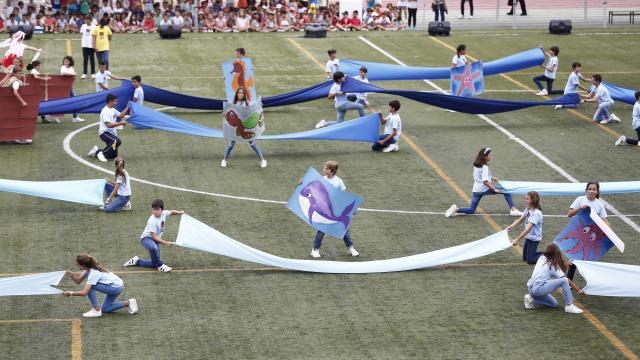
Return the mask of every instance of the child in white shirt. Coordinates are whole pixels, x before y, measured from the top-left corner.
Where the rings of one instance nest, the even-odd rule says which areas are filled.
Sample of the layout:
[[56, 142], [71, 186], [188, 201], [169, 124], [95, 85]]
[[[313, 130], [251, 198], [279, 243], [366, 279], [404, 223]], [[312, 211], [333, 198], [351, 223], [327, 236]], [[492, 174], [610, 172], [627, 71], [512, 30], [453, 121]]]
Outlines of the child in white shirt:
[[[545, 54], [548, 58], [546, 66], [541, 65], [539, 66], [545, 68], [545, 72], [544, 75], [538, 76], [533, 78], [533, 80], [540, 91], [536, 95], [540, 96], [544, 96], [550, 94], [561, 94], [564, 92], [561, 90], [553, 90], [553, 83], [555, 79], [558, 66], [558, 61], [559, 47], [553, 45]], [[546, 81], [547, 85], [547, 89], [544, 88], [541, 81]]]
[[401, 119], [398, 113], [401, 105], [398, 100], [392, 100], [389, 104], [389, 115], [383, 119], [380, 113], [380, 121], [382, 125], [385, 125], [384, 134], [379, 136], [379, 141], [372, 145], [372, 151], [379, 151], [381, 150], [386, 153], [399, 150], [398, 143], [401, 133], [402, 126], [401, 123]]

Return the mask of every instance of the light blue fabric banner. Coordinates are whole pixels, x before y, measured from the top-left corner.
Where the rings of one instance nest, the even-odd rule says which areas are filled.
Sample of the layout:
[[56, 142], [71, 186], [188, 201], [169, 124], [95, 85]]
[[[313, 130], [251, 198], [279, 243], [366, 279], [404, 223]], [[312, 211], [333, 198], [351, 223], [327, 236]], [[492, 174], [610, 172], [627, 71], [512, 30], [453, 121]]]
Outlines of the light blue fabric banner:
[[315, 229], [335, 237], [339, 239], [343, 238], [354, 215], [364, 198], [358, 195], [337, 189], [324, 179], [322, 175], [313, 168], [310, 167], [304, 176], [300, 185], [298, 185], [289, 199], [286, 207], [308, 224]]
[[0, 191], [10, 192], [59, 200], [97, 206], [104, 205], [103, 194], [106, 180], [102, 179], [63, 181], [25, 181], [0, 179]]
[[574, 260], [573, 262], [577, 267], [581, 275], [587, 283], [583, 290], [588, 295], [624, 297], [640, 297], [640, 266], [632, 265], [588, 261]]
[[[369, 142], [376, 142], [379, 138], [379, 114], [377, 113], [323, 128], [294, 133], [273, 135], [261, 135], [256, 140], [335, 140]], [[197, 124], [130, 102], [130, 107], [132, 110], [133, 114], [128, 120], [129, 123], [138, 126], [198, 136], [217, 138], [225, 138], [222, 130], [210, 128]]]
[[[577, 196], [584, 195], [586, 190], [586, 183], [563, 183], [541, 182], [527, 182], [517, 181], [499, 180], [500, 185], [504, 188], [503, 191], [507, 193], [523, 195], [531, 191], [536, 191], [543, 196]], [[640, 181], [627, 181], [623, 182], [600, 182], [600, 194], [610, 194], [633, 193], [640, 192]]]
[[37, 295], [57, 295], [62, 294], [61, 290], [51, 287], [58, 285], [65, 273], [64, 271], [57, 271], [59, 272], [41, 273], [14, 277], [0, 278], [0, 296], [14, 296]]
[[208, 252], [258, 264], [299, 271], [322, 273], [376, 273], [393, 272], [413, 270], [460, 262], [489, 255], [513, 247], [505, 230], [499, 232], [482, 239], [452, 247], [411, 256], [384, 260], [357, 262], [322, 261], [314, 260], [302, 260], [283, 258], [252, 248], [229, 237], [184, 213], [181, 217], [176, 243], [179, 246]]
[[618, 85], [610, 83], [603, 81], [602, 83], [608, 90], [611, 97], [616, 101], [620, 101], [632, 105], [636, 102], [635, 95], [636, 90], [624, 88]]
[[481, 94], [484, 90], [483, 79], [483, 63], [477, 61], [463, 66], [459, 66], [451, 69], [451, 76], [450, 80], [451, 86], [451, 94], [455, 96], [469, 97]]
[[255, 86], [255, 83], [251, 58], [243, 58], [230, 61], [222, 64], [222, 71], [224, 75], [226, 92], [227, 98], [227, 102], [232, 103], [236, 92], [239, 87], [244, 87], [247, 92], [246, 97], [249, 101], [254, 101], [257, 97]]

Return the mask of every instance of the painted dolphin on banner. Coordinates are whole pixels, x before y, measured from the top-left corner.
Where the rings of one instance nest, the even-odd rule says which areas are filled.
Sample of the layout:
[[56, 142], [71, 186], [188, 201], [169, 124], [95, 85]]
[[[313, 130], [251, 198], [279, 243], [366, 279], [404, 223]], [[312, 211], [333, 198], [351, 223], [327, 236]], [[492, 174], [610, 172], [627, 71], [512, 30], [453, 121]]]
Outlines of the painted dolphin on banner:
[[349, 216], [355, 205], [355, 201], [346, 207], [342, 213], [338, 217], [334, 214], [332, 202], [325, 186], [321, 181], [312, 181], [305, 186], [300, 192], [299, 201], [300, 206], [310, 224], [316, 223], [329, 224], [342, 223], [346, 229], [351, 221]]

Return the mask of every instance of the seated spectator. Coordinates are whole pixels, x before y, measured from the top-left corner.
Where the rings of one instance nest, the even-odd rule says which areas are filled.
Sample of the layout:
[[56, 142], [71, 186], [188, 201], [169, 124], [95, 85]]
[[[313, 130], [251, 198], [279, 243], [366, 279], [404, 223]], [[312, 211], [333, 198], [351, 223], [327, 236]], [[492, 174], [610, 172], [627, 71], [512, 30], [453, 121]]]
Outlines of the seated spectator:
[[135, 16], [132, 16], [129, 23], [128, 30], [129, 33], [138, 33], [143, 31], [143, 28], [140, 24]]
[[339, 21], [338, 17], [333, 12], [329, 12], [327, 19], [328, 22], [327, 27], [330, 31], [337, 31], [337, 25]]
[[18, 20], [17, 21], [16, 16], [13, 12], [12, 14], [10, 14], [6, 24], [7, 29], [11, 29], [13, 27], [18, 27], [20, 24]]
[[259, 13], [258, 12], [254, 12], [252, 15], [250, 31], [255, 32], [260, 32], [262, 27], [261, 22], [261, 18]]
[[221, 9], [219, 12], [218, 10], [217, 16], [214, 20], [214, 29], [212, 29], [216, 32], [229, 32], [232, 30], [228, 28], [227, 24], [227, 20], [224, 15], [224, 13]]
[[208, 13], [205, 22], [205, 31], [208, 32], [213, 32], [215, 27], [215, 19], [213, 14], [212, 13]]
[[174, 25], [181, 28], [181, 30], [184, 24], [184, 18], [181, 13], [179, 13], [171, 19]]
[[162, 16], [162, 20], [160, 21], [159, 26], [169, 26], [173, 25], [173, 23], [170, 18], [169, 16], [169, 12], [165, 12]]
[[182, 30], [188, 32], [194, 32], [195, 30], [193, 22], [191, 13], [186, 11], [182, 10], [182, 20], [183, 18], [182, 25]]
[[287, 32], [292, 30], [292, 29], [287, 13], [283, 10], [280, 14], [279, 20], [280, 19], [278, 31], [281, 32]]
[[110, 22], [109, 26], [114, 33], [122, 33], [127, 32], [128, 28], [124, 25], [124, 23], [122, 19], [122, 13], [114, 13], [114, 15]]
[[100, 18], [104, 17], [105, 14], [109, 16], [113, 13], [113, 10], [110, 5], [110, 1], [108, 0], [104, 0], [103, 2], [103, 6], [100, 8], [99, 9], [98, 18]]
[[388, 13], [385, 11], [382, 15], [377, 17], [376, 28], [376, 29], [385, 31], [386, 30], [395, 30], [391, 21], [388, 16]]
[[34, 24], [34, 33], [39, 34], [45, 33], [44, 32], [45, 27], [44, 22], [44, 16], [42, 13], [38, 13], [40, 14], [37, 14], [35, 23]]
[[236, 22], [234, 27], [234, 31], [239, 32], [247, 32], [250, 30], [251, 26], [251, 17], [247, 16], [246, 12], [242, 7], [239, 11], [238, 15], [236, 18]]
[[78, 19], [79, 20], [76, 14], [74, 13], [70, 18], [68, 22], [68, 32], [71, 33], [78, 33], [81, 25], [79, 27], [78, 23]]
[[135, 18], [138, 24], [139, 24], [144, 21], [145, 16], [145, 12], [143, 11], [142, 6], [139, 2], [131, 14], [130, 24], [131, 23], [131, 19]]
[[205, 32], [206, 29], [205, 24], [205, 16], [203, 13], [199, 13], [198, 16], [197, 28], [197, 32], [202, 33], [200, 32]]
[[56, 19], [49, 14], [46, 14], [44, 18], [44, 23], [45, 27], [44, 29], [45, 33], [52, 33], [57, 30], [56, 29], [56, 23], [57, 25]]
[[341, 17], [335, 26], [336, 30], [341, 31], [349, 31], [350, 29], [350, 24], [349, 13], [345, 10], [342, 14], [342, 19]]
[[358, 31], [363, 30], [362, 26], [362, 22], [360, 18], [359, 14], [357, 10], [354, 10], [352, 16], [349, 20], [349, 27], [351, 31]]
[[267, 18], [265, 22], [262, 27], [261, 32], [274, 32], [278, 31], [279, 28], [277, 22], [275, 18], [275, 14], [272, 12], [267, 13]]
[[144, 21], [143, 20], [142, 31], [144, 33], [152, 33], [156, 31], [156, 28], [155, 21], [151, 12], [147, 12]]

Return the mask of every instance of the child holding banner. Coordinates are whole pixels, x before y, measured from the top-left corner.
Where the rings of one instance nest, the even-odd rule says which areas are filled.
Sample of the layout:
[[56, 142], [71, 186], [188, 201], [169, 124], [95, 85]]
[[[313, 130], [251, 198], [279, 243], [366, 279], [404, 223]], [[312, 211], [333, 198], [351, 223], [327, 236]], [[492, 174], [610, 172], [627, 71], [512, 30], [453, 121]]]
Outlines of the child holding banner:
[[[116, 96], [112, 94], [108, 94], [106, 98], [106, 105], [101, 111], [100, 115], [99, 132], [99, 137], [106, 144], [105, 148], [101, 150], [95, 145], [86, 156], [97, 157], [101, 162], [106, 162], [110, 159], [116, 158], [118, 154], [118, 149], [122, 142], [118, 137], [116, 129], [120, 126], [129, 124], [126, 120], [122, 120], [128, 114], [129, 110], [128, 105], [121, 113], [115, 108], [118, 101]], [[121, 121], [116, 120], [120, 117]]]
[[523, 215], [506, 228], [507, 231], [511, 231], [515, 227], [524, 221], [525, 225], [524, 231], [511, 242], [515, 246], [520, 239], [525, 239], [523, 250], [523, 261], [526, 261], [530, 265], [535, 264], [542, 253], [536, 251], [542, 239], [542, 231], [543, 217], [540, 204], [540, 199], [539, 194], [535, 191], [530, 191], [525, 197], [525, 201], [527, 205], [527, 209], [524, 211]]
[[[560, 90], [553, 91], [553, 83], [555, 79], [558, 66], [558, 61], [559, 47], [553, 45], [545, 54], [548, 58], [546, 66], [541, 65], [539, 66], [545, 68], [545, 72], [544, 75], [538, 76], [533, 78], [534, 82], [540, 91], [536, 95], [540, 96], [544, 96], [550, 94], [559, 94], [563, 92]], [[548, 90], [543, 87], [541, 81], [546, 81]]]
[[[323, 169], [324, 179], [328, 182], [335, 188], [345, 191], [346, 187], [341, 178], [336, 175], [338, 168], [338, 163], [335, 161], [330, 160], [330, 161], [325, 162]], [[316, 258], [320, 258], [321, 256], [319, 250], [321, 246], [325, 233], [318, 230], [313, 244], [313, 248], [311, 252], [311, 257]], [[348, 229], [347, 229], [345, 234], [343, 240], [348, 249], [348, 254], [354, 257], [360, 256], [359, 255], [358, 251], [354, 248], [351, 236]]]
[[451, 67], [453, 68], [461, 66], [465, 66], [467, 64], [466, 53], [467, 53], [465, 44], [461, 44], [457, 46], [456, 51], [456, 55], [453, 56], [452, 61], [452, 65]]
[[[244, 87], [239, 87], [237, 90], [232, 103], [239, 105], [244, 106], [248, 106], [251, 104], [246, 97], [246, 91]], [[268, 164], [255, 140], [250, 140], [248, 143], [260, 159], [260, 168], [266, 168]], [[228, 159], [235, 145], [235, 141], [229, 141], [228, 145], [224, 153], [224, 157], [222, 161], [220, 167], [226, 168], [228, 161]]]
[[328, 122], [323, 119], [316, 124], [315, 128], [320, 128], [343, 122], [347, 111], [350, 110], [357, 110], [360, 117], [364, 117], [366, 113], [364, 109], [364, 105], [360, 103], [348, 101], [346, 94], [341, 91], [341, 86], [345, 79], [345, 73], [338, 71], [333, 74], [334, 83], [329, 91], [328, 99], [334, 99], [335, 103], [335, 107], [337, 114], [337, 120]]
[[[587, 81], [591, 81], [581, 76], [582, 65], [578, 62], [574, 62], [572, 65], [572, 71], [569, 76], [563, 94], [566, 95], [572, 93], [578, 94], [578, 88], [588, 92], [590, 90], [580, 85], [580, 80]], [[553, 106], [556, 110], [564, 108], [577, 108], [577, 104], [572, 104], [570, 105], [559, 105]]]
[[614, 102], [610, 95], [608, 90], [605, 86], [601, 84], [602, 80], [602, 76], [599, 74], [594, 74], [592, 77], [592, 81], [594, 86], [591, 92], [587, 96], [583, 96], [582, 102], [599, 102], [598, 108], [592, 119], [601, 124], [605, 124], [611, 122], [620, 122], [621, 120], [614, 114], [610, 112]]
[[399, 150], [398, 143], [401, 133], [401, 119], [398, 113], [400, 106], [400, 102], [397, 100], [392, 100], [389, 104], [389, 115], [383, 119], [380, 113], [380, 121], [382, 125], [385, 125], [384, 134], [380, 136], [379, 141], [372, 145], [372, 151], [379, 151], [381, 150], [386, 153]]
[[131, 210], [131, 195], [130, 178], [128, 173], [125, 169], [125, 162], [123, 158], [119, 157], [114, 160], [115, 167], [114, 182], [108, 179], [104, 187], [104, 191], [107, 196], [105, 200], [105, 205], [103, 206], [103, 210], [108, 213], [112, 213], [121, 209], [124, 210]]

